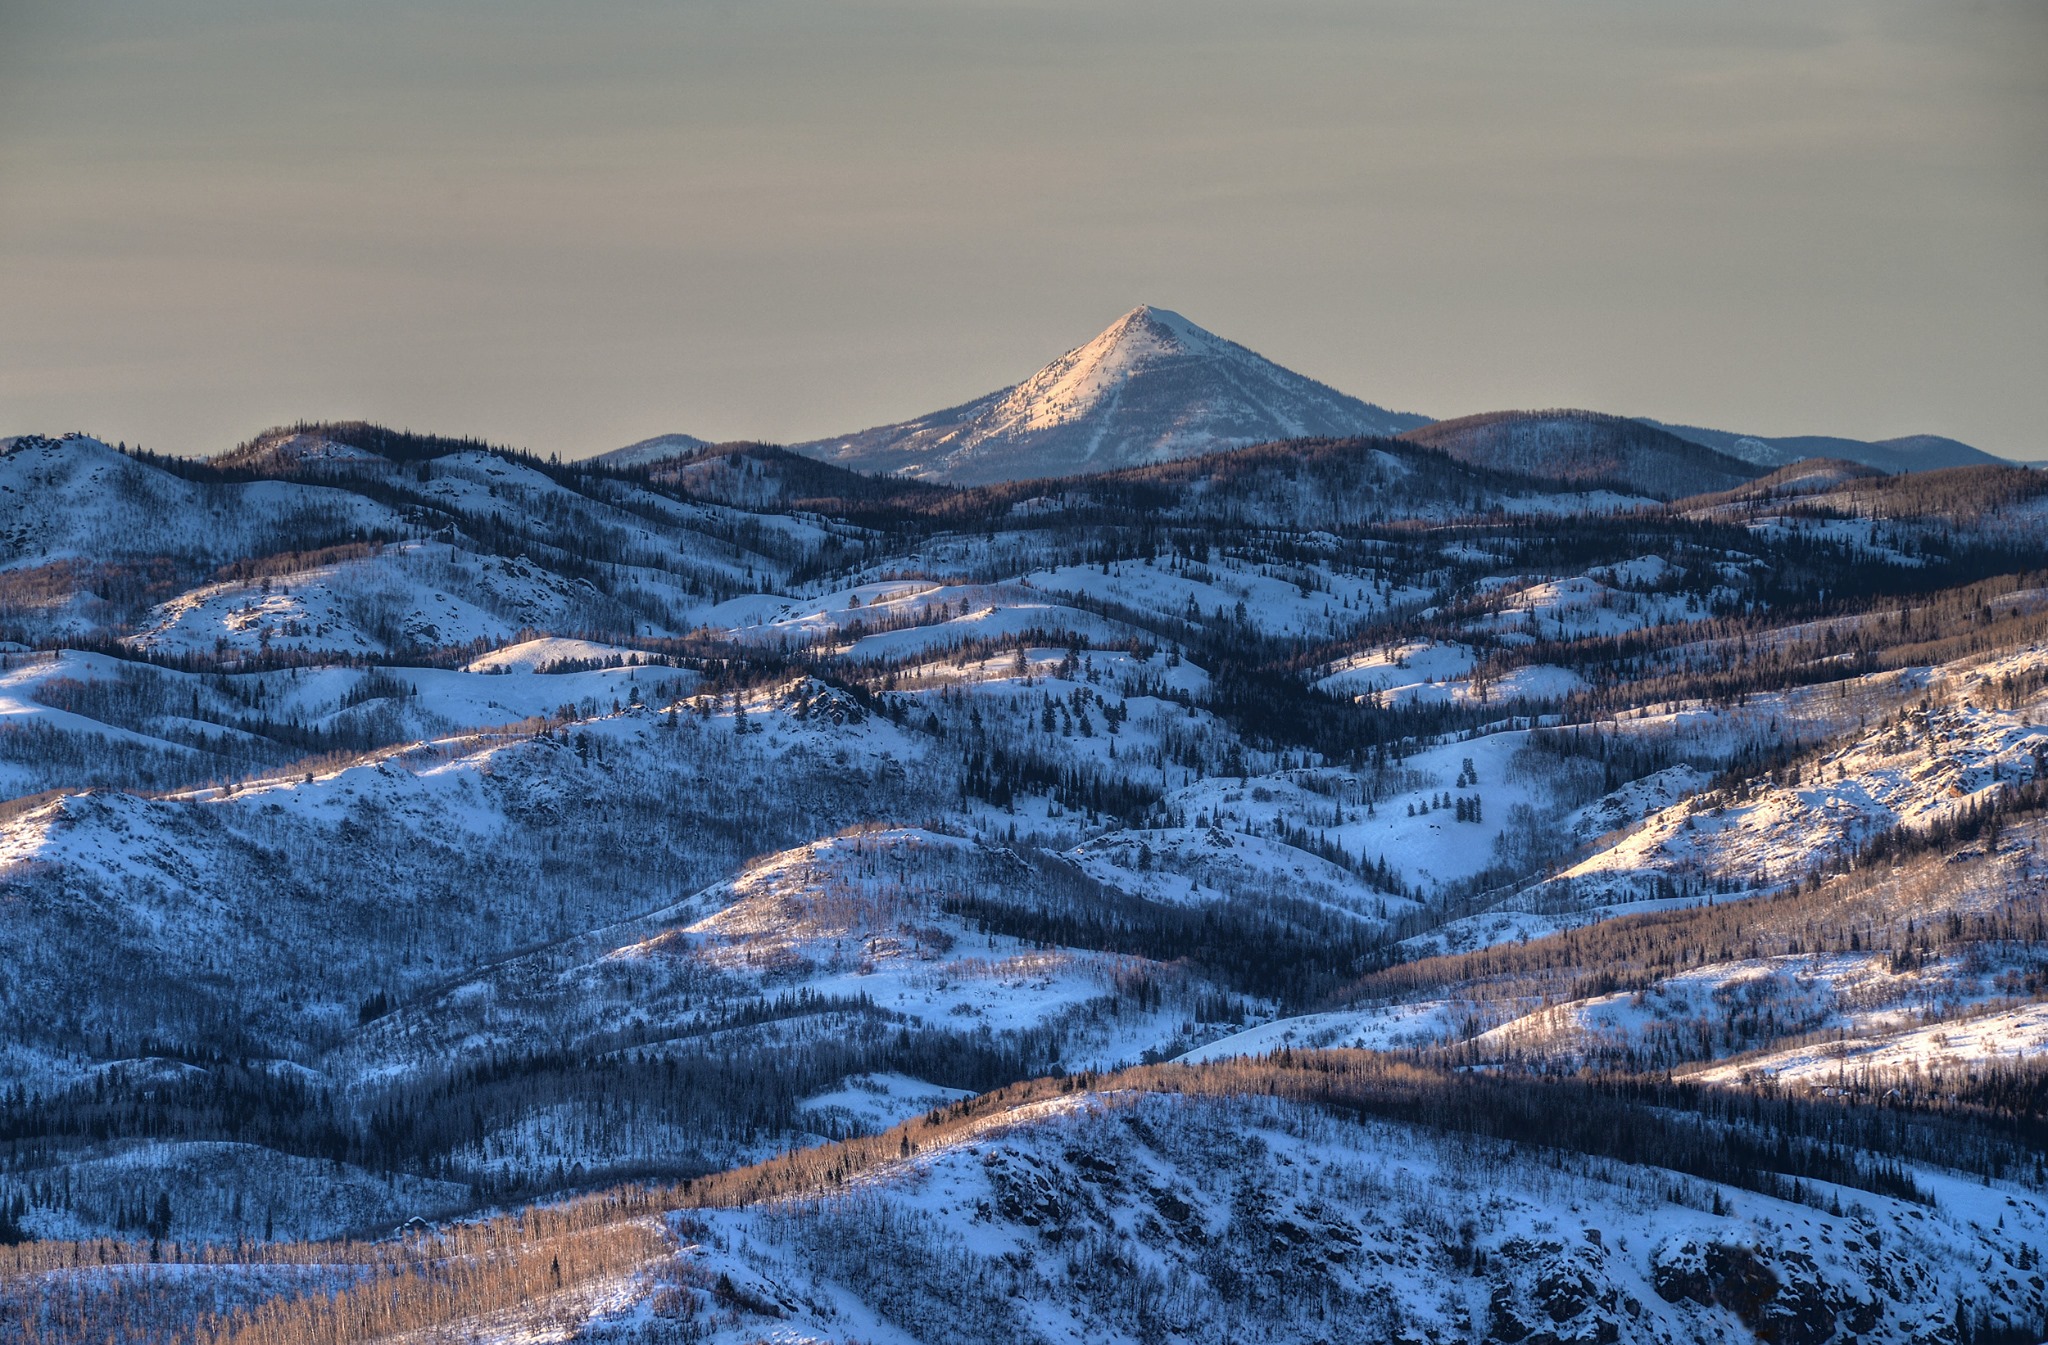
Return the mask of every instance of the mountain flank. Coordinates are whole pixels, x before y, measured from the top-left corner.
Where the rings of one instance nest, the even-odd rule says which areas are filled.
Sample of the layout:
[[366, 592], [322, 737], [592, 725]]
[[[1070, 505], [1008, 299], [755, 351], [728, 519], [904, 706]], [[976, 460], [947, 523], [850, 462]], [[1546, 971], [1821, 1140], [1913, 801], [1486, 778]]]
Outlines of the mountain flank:
[[1612, 484], [1666, 499], [1730, 488], [1762, 474], [1761, 468], [1640, 422], [1584, 410], [1498, 411], [1440, 422], [1406, 431], [1404, 440], [1438, 449], [1469, 465], [1570, 482]]
[[2006, 464], [2006, 460], [1951, 438], [1935, 435], [1911, 435], [1876, 441], [1818, 435], [1769, 437], [1647, 420], [1640, 421], [1691, 442], [1770, 469], [1813, 457], [1852, 461], [1890, 473], [1934, 470], [1950, 467]]

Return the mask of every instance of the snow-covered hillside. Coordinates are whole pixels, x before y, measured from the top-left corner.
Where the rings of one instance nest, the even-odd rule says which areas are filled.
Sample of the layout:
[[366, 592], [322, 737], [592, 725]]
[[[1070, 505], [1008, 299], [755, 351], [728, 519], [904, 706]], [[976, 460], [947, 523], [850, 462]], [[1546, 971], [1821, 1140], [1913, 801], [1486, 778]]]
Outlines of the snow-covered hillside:
[[371, 534], [399, 529], [402, 521], [392, 509], [340, 488], [259, 482], [217, 484], [188, 481], [154, 469], [89, 436], [52, 439], [34, 435], [0, 441], [0, 561], [15, 569], [70, 560], [97, 562], [145, 557], [185, 557], [216, 562], [245, 554], [304, 549], [312, 538]]
[[936, 1341], [1530, 1341], [1942, 1340], [1958, 1318], [1987, 1326], [2037, 1320], [2044, 1302], [2031, 1270], [2048, 1236], [2048, 1202], [2020, 1189], [1978, 1187], [1915, 1168], [1929, 1204], [1817, 1183], [1803, 1202], [1686, 1176], [1414, 1126], [1345, 1119], [1269, 1097], [1206, 1099], [1083, 1090], [991, 1117], [818, 1201], [678, 1215], [682, 1250], [646, 1278], [648, 1298], [592, 1331], [602, 1339], [658, 1339], [663, 1321], [700, 1320], [707, 1340]]
[[[979, 488], [870, 476], [759, 444], [592, 465], [353, 422], [277, 429], [212, 462], [175, 462], [81, 438], [15, 441], [0, 470], [0, 1337], [20, 1321], [178, 1323], [268, 1303], [255, 1339], [1022, 1340], [2010, 1340], [2048, 1329], [2037, 1271], [2047, 1116], [2048, 591], [2038, 578], [2044, 478], [1997, 465], [1886, 478], [1849, 463], [1810, 463], [1666, 505], [1667, 479], [1612, 491], [1582, 463], [1472, 464], [1433, 448], [1310, 425], [1320, 397], [1178, 318], [1150, 312], [989, 406], [988, 460], [1130, 428], [1145, 466]], [[1254, 414], [1326, 436], [1177, 458]]]
[[687, 434], [667, 433], [636, 442], [595, 456], [594, 461], [612, 467], [642, 466], [694, 452], [710, 446], [710, 442]]
[[[1915, 683], [1924, 694], [1916, 706], [1896, 708], [1884, 721], [1841, 736], [1829, 749], [1796, 761], [1784, 770], [1731, 791], [1705, 791], [1653, 814], [1627, 835], [1563, 872], [1561, 880], [1611, 896], [1652, 875], [1689, 875], [1709, 879], [1748, 879], [1767, 887], [1770, 875], [1797, 875], [1900, 827], [1923, 831], [1981, 808], [2009, 788], [2048, 778], [2048, 704], [2037, 698], [2008, 709], [1987, 704], [1983, 690], [2011, 669], [2001, 662], [1947, 670]], [[2031, 649], [2009, 661], [2027, 669], [2048, 666], [2048, 650]]]
[[1951, 467], [1994, 464], [2002, 460], [1957, 440], [1935, 435], [1912, 435], [1872, 442], [1829, 435], [1763, 436], [1690, 426], [1667, 424], [1647, 419], [1642, 422], [1723, 453], [1765, 467], [1781, 467], [1804, 459], [1821, 458], [1847, 459], [1886, 472], [1928, 471]]
[[1624, 482], [1631, 488], [1665, 499], [1731, 487], [1762, 472], [1744, 459], [1724, 454], [1645, 423], [1579, 410], [1491, 412], [1435, 423], [1407, 431], [1403, 437], [1472, 464], [1564, 480]]

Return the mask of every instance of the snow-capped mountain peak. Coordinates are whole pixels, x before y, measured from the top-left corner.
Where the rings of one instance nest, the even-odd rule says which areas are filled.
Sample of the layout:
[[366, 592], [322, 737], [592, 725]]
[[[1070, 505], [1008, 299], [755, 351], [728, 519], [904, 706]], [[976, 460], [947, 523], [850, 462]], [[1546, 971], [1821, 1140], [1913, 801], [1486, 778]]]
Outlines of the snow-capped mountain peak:
[[975, 483], [1117, 469], [1287, 438], [1395, 433], [1426, 422], [1422, 417], [1389, 412], [1286, 369], [1168, 309], [1140, 306], [1124, 314], [1097, 337], [1057, 358], [1017, 385], [916, 420], [798, 446], [799, 451], [857, 468]]
[[992, 419], [1001, 428], [1026, 431], [1044, 430], [1082, 419], [1118, 395], [1123, 382], [1165, 362], [1183, 358], [1222, 359], [1238, 348], [1173, 312], [1142, 305], [1125, 314], [1092, 341], [1052, 362], [1011, 390], [995, 408]]

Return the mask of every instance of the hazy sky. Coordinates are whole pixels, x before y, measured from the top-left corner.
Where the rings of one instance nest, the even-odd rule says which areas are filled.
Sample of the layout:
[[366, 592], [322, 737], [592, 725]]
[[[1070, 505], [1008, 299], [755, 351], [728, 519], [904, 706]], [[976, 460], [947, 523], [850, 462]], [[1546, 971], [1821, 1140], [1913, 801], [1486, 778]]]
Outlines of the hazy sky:
[[1156, 303], [1359, 397], [1440, 417], [1507, 407], [1581, 406], [1762, 433], [1949, 434], [2014, 457], [2048, 456], [2048, 3], [1710, 3], [1202, 3], [790, 0], [641, 4], [0, 0], [0, 433], [77, 429], [177, 452], [217, 451], [276, 421], [358, 417], [580, 455], [664, 431], [790, 441], [910, 417], [1016, 381], [1140, 302]]

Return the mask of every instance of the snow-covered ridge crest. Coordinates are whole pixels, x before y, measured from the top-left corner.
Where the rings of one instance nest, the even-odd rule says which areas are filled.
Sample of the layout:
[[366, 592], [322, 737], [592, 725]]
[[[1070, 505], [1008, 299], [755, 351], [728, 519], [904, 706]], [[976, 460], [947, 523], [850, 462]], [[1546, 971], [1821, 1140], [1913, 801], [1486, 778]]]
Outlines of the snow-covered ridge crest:
[[670, 458], [683, 456], [712, 446], [712, 441], [684, 433], [664, 433], [594, 456], [592, 461], [614, 467], [644, 466]]

